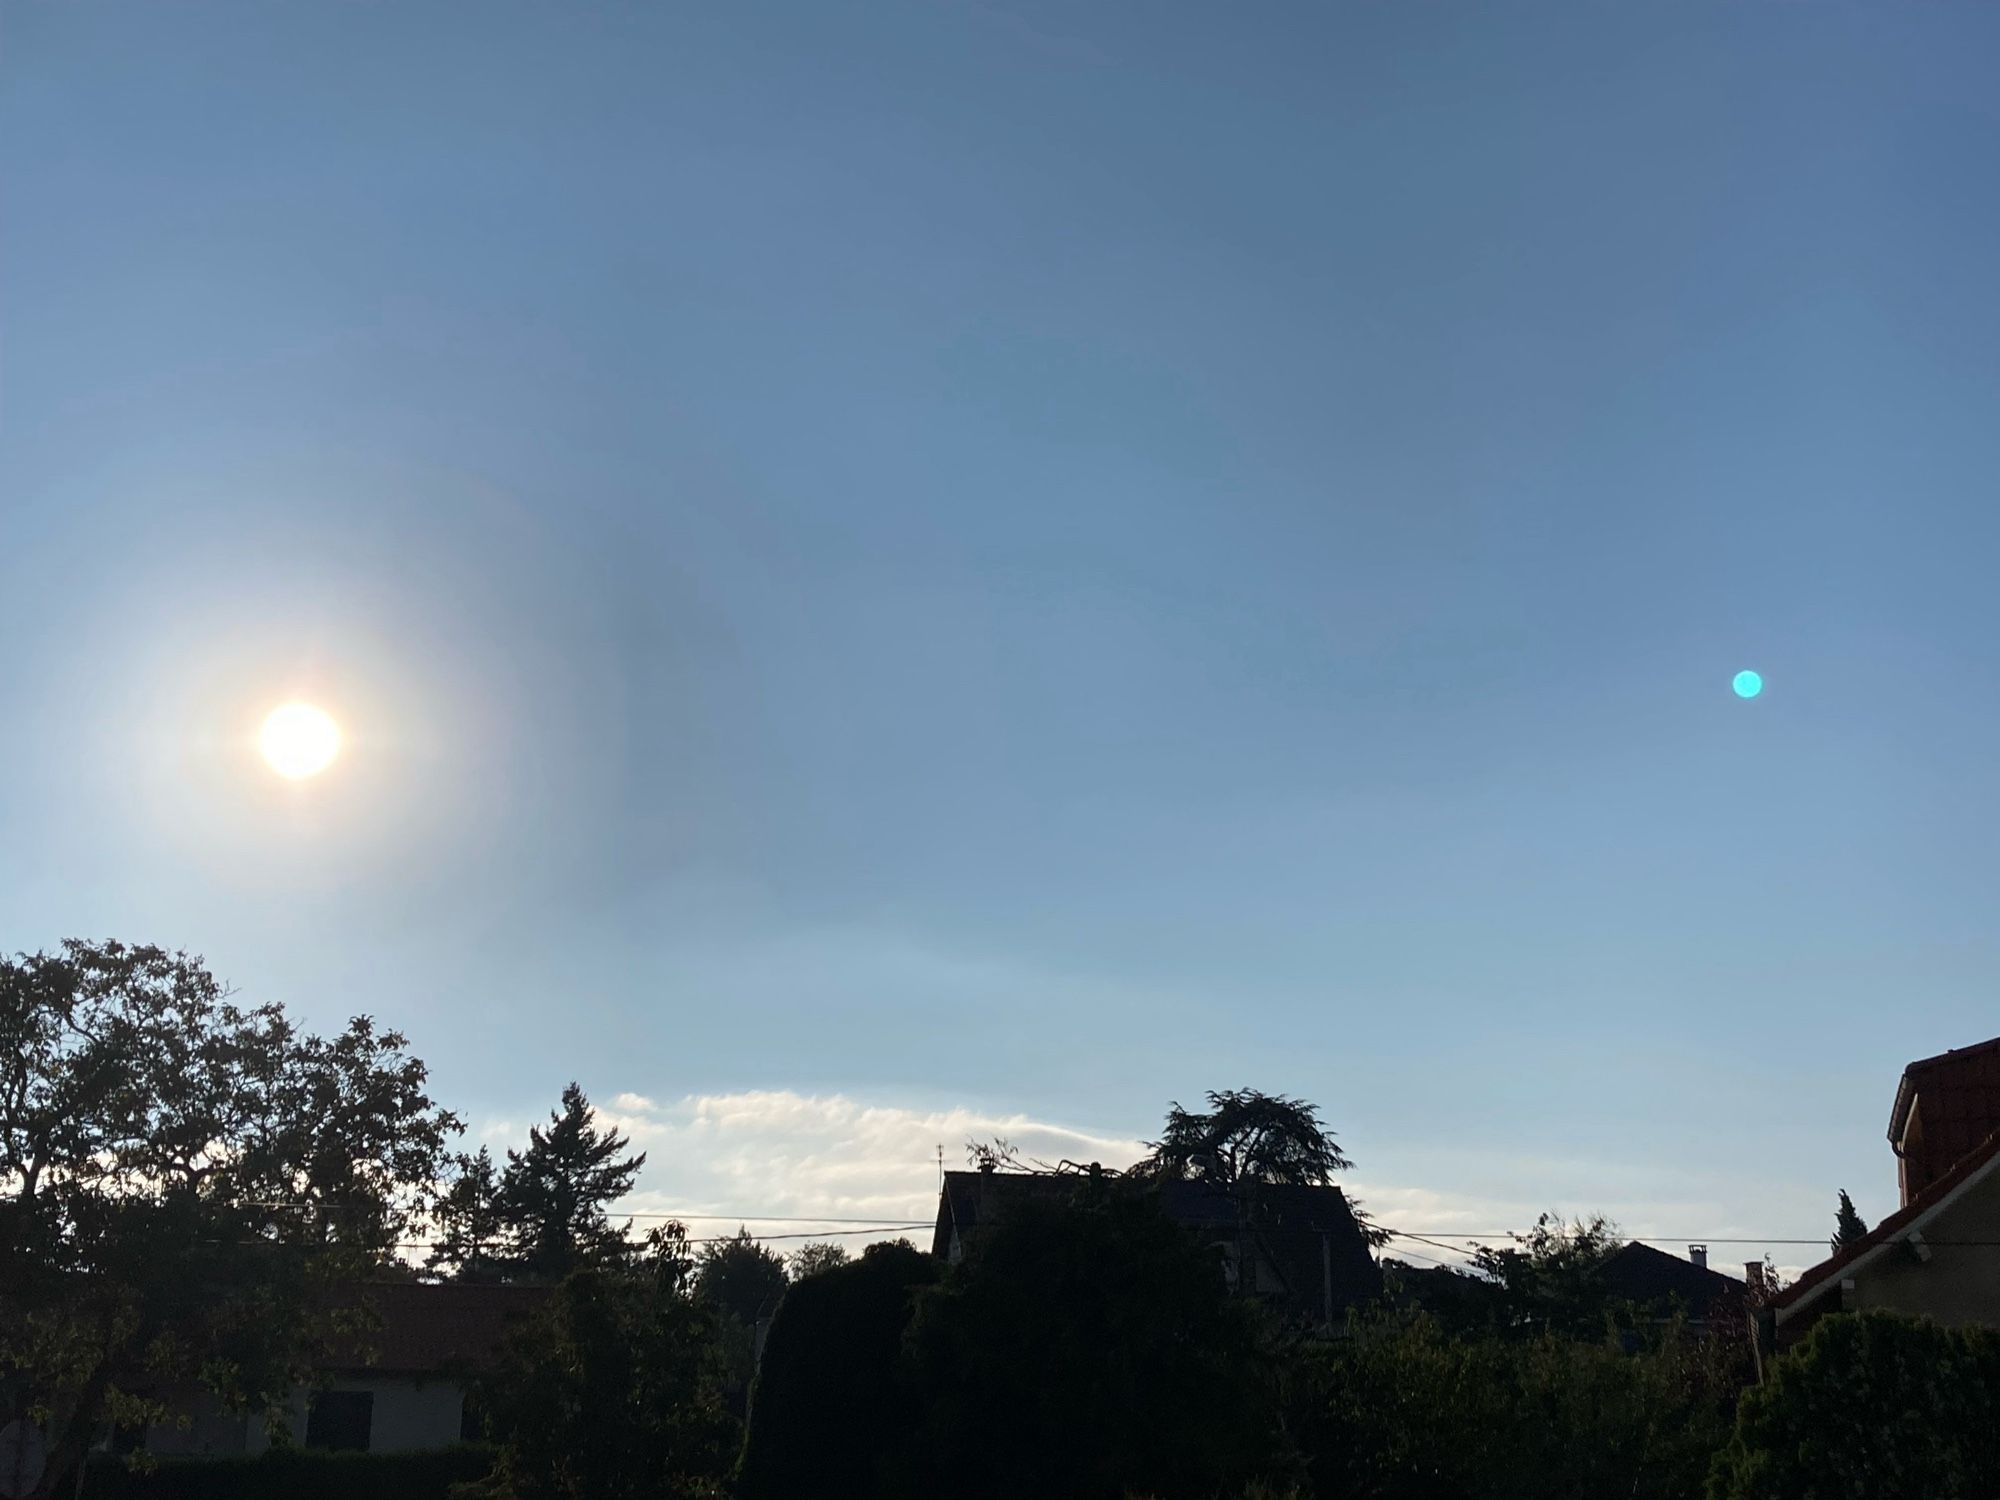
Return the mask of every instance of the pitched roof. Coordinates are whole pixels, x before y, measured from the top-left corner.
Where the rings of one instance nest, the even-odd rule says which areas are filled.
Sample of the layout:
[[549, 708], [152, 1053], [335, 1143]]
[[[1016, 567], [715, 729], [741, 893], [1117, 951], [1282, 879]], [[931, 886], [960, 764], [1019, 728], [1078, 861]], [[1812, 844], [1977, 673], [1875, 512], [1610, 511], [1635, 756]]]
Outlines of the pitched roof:
[[1814, 1299], [1838, 1281], [1840, 1273], [1880, 1254], [1902, 1235], [1920, 1226], [1964, 1190], [1986, 1177], [2000, 1162], [2000, 1132], [1996, 1132], [1898, 1211], [1882, 1220], [1867, 1234], [1809, 1270], [1773, 1300], [1781, 1321], [1790, 1311]]
[[355, 1287], [340, 1297], [341, 1305], [365, 1308], [374, 1314], [371, 1327], [336, 1346], [327, 1362], [329, 1368], [401, 1374], [435, 1374], [449, 1370], [490, 1368], [497, 1360], [507, 1337], [547, 1299], [551, 1288], [537, 1285], [497, 1285], [384, 1282]]
[[1084, 1179], [1072, 1174], [952, 1170], [945, 1172], [934, 1235], [933, 1254], [945, 1255], [953, 1232], [961, 1233], [988, 1225], [1008, 1201], [1046, 1200], [1053, 1201], [1068, 1197]]
[[1644, 1305], [1677, 1300], [1685, 1305], [1691, 1316], [1702, 1317], [1716, 1301], [1742, 1296], [1746, 1285], [1741, 1279], [1633, 1240], [1612, 1253], [1600, 1265], [1599, 1274], [1605, 1286], [1620, 1296]]
[[[1294, 1230], [1360, 1237], [1360, 1230], [1344, 1194], [1338, 1187], [1286, 1184], [1258, 1184], [1252, 1194], [1240, 1194], [1229, 1186], [1199, 1182], [1164, 1182], [1157, 1186], [1162, 1208], [1169, 1218], [1187, 1228], [1235, 1226], [1248, 1220], [1267, 1230]], [[987, 1225], [1011, 1203], [1062, 1198], [1089, 1179], [1076, 1174], [947, 1171], [942, 1185], [933, 1253], [944, 1254], [954, 1230], [961, 1233]]]

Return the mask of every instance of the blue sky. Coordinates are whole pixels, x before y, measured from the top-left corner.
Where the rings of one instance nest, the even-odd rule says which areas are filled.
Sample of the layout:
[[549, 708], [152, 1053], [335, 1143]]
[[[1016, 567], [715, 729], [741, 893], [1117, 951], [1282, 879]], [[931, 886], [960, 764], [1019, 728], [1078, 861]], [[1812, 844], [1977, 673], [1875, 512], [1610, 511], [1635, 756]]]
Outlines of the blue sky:
[[[1094, 5], [875, 0], [865, 5], [40, 5], [0, 6], [0, 945], [110, 934], [193, 947], [244, 990], [330, 1025], [363, 1008], [407, 1029], [447, 1099], [496, 1129], [544, 1109], [566, 1080], [693, 1117], [696, 1098], [785, 1100], [787, 1156], [833, 1162], [824, 1100], [898, 1120], [918, 1203], [939, 1121], [1015, 1119], [1123, 1141], [1205, 1088], [1252, 1084], [1319, 1100], [1376, 1199], [1409, 1212], [1613, 1208], [1635, 1230], [1820, 1236], [1842, 1185], [1872, 1217], [1894, 1206], [1885, 1115], [1903, 1061], [2000, 1032], [1994, 472], [1999, 11], [1973, 4]], [[334, 711], [351, 743], [327, 777], [279, 785], [247, 749], [260, 714], [300, 695]], [[701, 1132], [660, 1138], [648, 1183], [678, 1204], [709, 1192]], [[719, 1208], [758, 1212], [754, 1173]]]

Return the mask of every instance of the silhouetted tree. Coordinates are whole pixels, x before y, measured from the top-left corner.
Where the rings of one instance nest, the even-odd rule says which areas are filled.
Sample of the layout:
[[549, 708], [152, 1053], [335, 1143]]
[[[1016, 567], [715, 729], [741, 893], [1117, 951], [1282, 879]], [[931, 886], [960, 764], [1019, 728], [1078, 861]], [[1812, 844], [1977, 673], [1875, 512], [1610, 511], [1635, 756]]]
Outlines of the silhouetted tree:
[[842, 1244], [830, 1241], [809, 1241], [791, 1254], [786, 1267], [790, 1280], [794, 1283], [850, 1263], [852, 1256]]
[[430, 1270], [462, 1281], [498, 1281], [512, 1263], [506, 1252], [507, 1226], [500, 1194], [500, 1178], [488, 1148], [482, 1145], [476, 1154], [459, 1153], [453, 1158], [454, 1176], [431, 1213], [437, 1237], [425, 1264]]
[[1555, 1334], [1584, 1339], [1600, 1339], [1610, 1330], [1608, 1320], [1620, 1310], [1620, 1302], [1603, 1283], [1602, 1265], [1621, 1242], [1615, 1226], [1601, 1215], [1569, 1222], [1545, 1213], [1528, 1232], [1513, 1236], [1512, 1246], [1480, 1248], [1472, 1255], [1473, 1266], [1500, 1286], [1495, 1309], [1501, 1324], [1519, 1334]]
[[1187, 1111], [1177, 1102], [1170, 1105], [1161, 1140], [1149, 1144], [1149, 1154], [1133, 1169], [1135, 1174], [1157, 1180], [1202, 1181], [1228, 1185], [1255, 1183], [1329, 1185], [1335, 1172], [1353, 1166], [1319, 1120], [1316, 1105], [1247, 1089], [1208, 1093], [1206, 1112]]
[[561, 1112], [552, 1112], [548, 1128], [532, 1127], [526, 1151], [510, 1151], [498, 1198], [512, 1244], [511, 1253], [522, 1275], [554, 1281], [583, 1266], [615, 1266], [627, 1263], [637, 1250], [628, 1233], [631, 1224], [613, 1225], [605, 1207], [630, 1191], [646, 1155], [623, 1156], [630, 1140], [611, 1129], [600, 1130], [593, 1122], [589, 1101], [574, 1081], [563, 1090]]
[[1259, 1355], [1254, 1308], [1229, 1296], [1213, 1255], [1165, 1217], [1153, 1196], [1111, 1180], [1078, 1179], [1068, 1198], [1024, 1202], [972, 1246], [939, 1287], [921, 1295], [908, 1337], [910, 1389], [925, 1402], [925, 1427], [893, 1494], [953, 1493], [970, 1499], [1029, 1495], [1210, 1497], [1268, 1473], [1284, 1450]]
[[[1207, 1093], [1207, 1112], [1188, 1111], [1177, 1102], [1171, 1103], [1160, 1141], [1148, 1143], [1148, 1153], [1125, 1174], [1145, 1182], [1181, 1181], [1207, 1183], [1249, 1194], [1264, 1184], [1330, 1187], [1334, 1173], [1353, 1165], [1321, 1123], [1315, 1104], [1249, 1089]], [[1358, 1200], [1349, 1198], [1346, 1205], [1370, 1246], [1384, 1245], [1390, 1236], [1372, 1225]]]
[[510, 1341], [503, 1365], [475, 1391], [489, 1436], [501, 1449], [490, 1478], [461, 1492], [470, 1500], [695, 1500], [721, 1496], [741, 1431], [723, 1401], [714, 1309], [690, 1296], [690, 1266], [682, 1227], [675, 1223], [651, 1233], [636, 1268], [586, 1267], [567, 1276], [537, 1320]]
[[1868, 1226], [1855, 1209], [1846, 1189], [1839, 1190], [1835, 1232], [1830, 1241], [1830, 1248], [1836, 1253], [1864, 1238], [1868, 1231]]
[[900, 1382], [900, 1354], [915, 1291], [936, 1281], [939, 1262], [901, 1241], [869, 1246], [859, 1259], [800, 1278], [787, 1293], [772, 1326], [757, 1374], [739, 1482], [743, 1500], [786, 1500], [806, 1494], [825, 1500], [871, 1500], [896, 1492], [892, 1479], [922, 1415], [921, 1401]]
[[700, 1246], [694, 1285], [698, 1294], [746, 1327], [772, 1315], [788, 1284], [784, 1259], [752, 1238], [746, 1227], [740, 1226], [735, 1236]]
[[459, 1123], [427, 1096], [425, 1065], [407, 1054], [405, 1038], [359, 1017], [331, 1040], [299, 1032], [279, 1006], [238, 1009], [198, 958], [153, 947], [69, 941], [60, 952], [0, 961], [0, 1384], [41, 1412], [51, 1457], [36, 1495], [69, 1489], [83, 1453], [109, 1420], [135, 1424], [162, 1416], [164, 1391], [199, 1384], [236, 1409], [275, 1416], [339, 1329], [323, 1288], [382, 1267], [425, 1210], [446, 1137]]

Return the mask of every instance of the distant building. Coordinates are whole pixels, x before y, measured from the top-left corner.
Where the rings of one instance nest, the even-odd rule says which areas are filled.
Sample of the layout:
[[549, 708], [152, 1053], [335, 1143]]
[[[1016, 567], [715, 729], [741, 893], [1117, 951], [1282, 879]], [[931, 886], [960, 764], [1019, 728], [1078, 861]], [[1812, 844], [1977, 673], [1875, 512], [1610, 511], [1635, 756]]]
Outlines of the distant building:
[[[509, 1334], [541, 1304], [549, 1290], [539, 1286], [383, 1283], [356, 1289], [353, 1303], [370, 1309], [378, 1326], [333, 1351], [321, 1370], [319, 1389], [295, 1391], [289, 1404], [293, 1439], [309, 1448], [396, 1452], [442, 1448], [475, 1436], [468, 1423], [464, 1396], [469, 1379], [493, 1367]], [[187, 1420], [153, 1425], [144, 1445], [157, 1456], [256, 1454], [270, 1446], [261, 1415], [228, 1411], [205, 1391], [194, 1390], [172, 1403]]]
[[1663, 1317], [1682, 1316], [1696, 1332], [1731, 1321], [1739, 1332], [1744, 1328], [1746, 1282], [1708, 1266], [1706, 1245], [1691, 1245], [1686, 1259], [1633, 1240], [1612, 1253], [1600, 1264], [1599, 1277], [1608, 1295]]
[[[1608, 1313], [1630, 1311], [1640, 1319], [1662, 1324], [1681, 1318], [1692, 1332], [1741, 1331], [1747, 1302], [1747, 1282], [1708, 1266], [1706, 1245], [1691, 1245], [1686, 1259], [1633, 1240], [1607, 1252], [1588, 1273], [1596, 1298]], [[1391, 1261], [1393, 1296], [1438, 1317], [1449, 1327], [1477, 1326], [1516, 1315], [1508, 1306], [1501, 1281], [1464, 1267], [1417, 1266]], [[1639, 1345], [1636, 1332], [1627, 1337], [1632, 1348]]]
[[[1353, 1307], [1378, 1295], [1382, 1279], [1365, 1236], [1341, 1190], [1335, 1187], [1257, 1184], [1237, 1189], [1203, 1183], [1167, 1182], [1153, 1188], [1167, 1217], [1214, 1250], [1221, 1274], [1234, 1292], [1271, 1303], [1286, 1316], [1314, 1326], [1334, 1326]], [[944, 1174], [932, 1251], [952, 1264], [1020, 1202], [1060, 1198], [1076, 1190], [1080, 1178], [1068, 1174], [953, 1171]]]
[[1763, 1330], [1765, 1347], [1783, 1348], [1798, 1341], [1818, 1319], [1832, 1312], [1877, 1308], [1934, 1318], [1943, 1324], [2000, 1326], [2000, 1037], [1911, 1063], [1901, 1075], [1887, 1133], [1899, 1163], [1902, 1206], [1859, 1240], [1814, 1267], [1776, 1298]]

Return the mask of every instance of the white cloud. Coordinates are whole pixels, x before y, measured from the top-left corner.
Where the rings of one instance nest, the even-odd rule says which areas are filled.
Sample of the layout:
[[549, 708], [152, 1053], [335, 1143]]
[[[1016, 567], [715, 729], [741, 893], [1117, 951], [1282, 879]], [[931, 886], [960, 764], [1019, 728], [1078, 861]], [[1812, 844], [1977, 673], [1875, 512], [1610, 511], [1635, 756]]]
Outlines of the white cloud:
[[[949, 1169], [965, 1165], [965, 1141], [1005, 1137], [1031, 1159], [1097, 1161], [1123, 1168], [1144, 1151], [1140, 1140], [1103, 1136], [1019, 1114], [1002, 1115], [961, 1108], [927, 1110], [867, 1103], [842, 1095], [810, 1096], [784, 1090], [687, 1097], [663, 1106], [636, 1092], [619, 1092], [597, 1117], [630, 1137], [649, 1156], [637, 1190], [619, 1206], [626, 1213], [687, 1215], [691, 1236], [734, 1231], [733, 1219], [778, 1221], [751, 1224], [757, 1233], [802, 1233], [821, 1223], [827, 1230], [858, 1228], [825, 1221], [862, 1218], [928, 1226], [936, 1214], [939, 1146]], [[909, 1237], [924, 1244], [925, 1234], [908, 1230]], [[850, 1239], [862, 1243], [874, 1235], [861, 1232]]]
[[[958, 1107], [924, 1108], [778, 1090], [688, 1096], [670, 1103], [631, 1090], [614, 1093], [597, 1118], [629, 1136], [648, 1158], [637, 1188], [619, 1207], [645, 1227], [655, 1215], [684, 1217], [693, 1238], [733, 1233], [740, 1221], [762, 1236], [840, 1235], [851, 1246], [901, 1234], [926, 1247], [937, 1204], [939, 1146], [949, 1169], [965, 1166], [965, 1141], [1005, 1137], [1027, 1158], [1129, 1165], [1144, 1152], [1142, 1141], [1029, 1117]], [[1607, 1161], [1554, 1161], [1467, 1147], [1441, 1153], [1408, 1153], [1382, 1177], [1349, 1174], [1341, 1183], [1378, 1224], [1447, 1241], [1528, 1228], [1542, 1210], [1582, 1217], [1601, 1211], [1629, 1235], [1678, 1237], [1658, 1246], [1679, 1254], [1679, 1239], [1712, 1239], [1711, 1263], [1733, 1273], [1771, 1247], [1784, 1261], [1798, 1258], [1792, 1246], [1726, 1243], [1753, 1236], [1752, 1217], [1728, 1180], [1714, 1182]], [[1393, 1240], [1385, 1254], [1448, 1261], [1464, 1254], [1420, 1239]], [[495, 1118], [479, 1134], [496, 1149], [522, 1144], [514, 1125]], [[922, 1227], [901, 1230], [833, 1222], [846, 1218]]]

